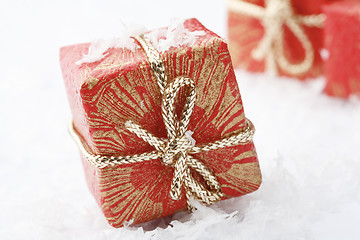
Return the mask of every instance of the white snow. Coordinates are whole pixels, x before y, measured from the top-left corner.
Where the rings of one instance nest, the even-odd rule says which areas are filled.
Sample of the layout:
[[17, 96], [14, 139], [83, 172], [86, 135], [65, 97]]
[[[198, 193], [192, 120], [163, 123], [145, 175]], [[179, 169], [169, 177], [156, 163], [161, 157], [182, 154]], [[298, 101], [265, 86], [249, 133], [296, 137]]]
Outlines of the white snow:
[[329, 59], [329, 55], [330, 55], [329, 51], [326, 49], [321, 49], [320, 53], [321, 57], [324, 61], [328, 59]]
[[71, 116], [59, 65], [58, 55], [60, 46], [89, 41], [100, 36], [110, 36], [120, 26], [120, 22], [143, 22], [148, 30], [167, 25], [169, 19], [176, 15], [182, 18], [198, 17], [205, 26], [224, 37], [226, 30], [224, 1], [211, 2], [203, 0], [195, 1], [185, 0], [175, 8], [172, 1], [84, 1], [19, 1], [7, 1], [0, 10], [1, 31], [3, 35], [0, 46], [1, 85], [0, 90], [1, 127], [0, 132], [0, 236], [0, 240], [35, 239], [39, 240], [56, 239], [96, 240], [109, 239], [227, 239], [260, 240], [297, 239], [358, 240], [360, 235], [360, 136], [360, 103], [359, 99], [342, 100], [329, 97], [322, 93], [324, 82], [322, 78], [301, 82], [296, 80], [249, 74], [241, 71], [237, 73], [246, 115], [256, 126], [255, 141], [263, 175], [263, 185], [257, 192], [243, 197], [226, 200], [208, 208], [200, 205], [194, 214], [181, 213], [138, 226], [130, 226], [120, 229], [115, 229], [109, 226], [86, 186], [78, 149], [67, 132], [67, 124]]
[[154, 46], [158, 51], [162, 52], [166, 51], [172, 47], [188, 46], [192, 46], [195, 42], [197, 37], [200, 36], [205, 35], [205, 31], [190, 31], [184, 27], [184, 19], [172, 19], [171, 23], [167, 29], [158, 29], [144, 35], [150, 39]]
[[107, 55], [106, 51], [111, 48], [126, 48], [134, 52], [137, 46], [134, 39], [132, 37], [142, 34], [148, 30], [142, 25], [129, 25], [123, 24], [123, 28], [122, 28], [120, 36], [115, 38], [105, 39], [97, 39], [91, 42], [88, 53], [84, 55], [81, 59], [76, 62], [76, 64], [80, 65], [84, 63], [89, 63], [98, 61], [102, 59]]
[[[173, 19], [167, 29], [163, 28], [158, 28], [144, 35], [153, 43], [153, 45], [158, 51], [163, 52], [168, 50], [172, 47], [187, 46], [192, 46], [195, 42], [197, 37], [200, 36], [205, 35], [205, 31], [190, 31], [184, 27], [184, 19]], [[148, 31], [143, 25], [124, 25], [124, 27], [120, 34], [120, 37], [107, 39], [100, 39], [94, 40], [89, 48], [88, 54], [85, 54], [76, 64], [80, 65], [84, 63], [89, 63], [98, 61], [102, 59], [107, 55], [106, 51], [111, 48], [126, 48], [132, 51], [139, 47], [133, 38]]]
[[185, 137], [188, 139], [192, 146], [195, 146], [196, 145], [196, 141], [192, 136], [192, 135], [194, 132], [190, 130], [189, 130], [185, 132]]

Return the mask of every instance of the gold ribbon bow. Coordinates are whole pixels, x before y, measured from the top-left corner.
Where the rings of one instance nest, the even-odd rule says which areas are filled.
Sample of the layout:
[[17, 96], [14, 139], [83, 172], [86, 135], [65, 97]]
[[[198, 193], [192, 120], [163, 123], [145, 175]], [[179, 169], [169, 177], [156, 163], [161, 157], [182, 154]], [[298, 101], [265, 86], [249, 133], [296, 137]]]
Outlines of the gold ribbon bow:
[[[240, 0], [227, 0], [227, 5], [229, 10], [257, 18], [261, 21], [264, 27], [265, 31], [264, 35], [257, 47], [250, 53], [255, 60], [265, 60], [266, 70], [277, 75], [277, 69], [276, 62], [282, 70], [293, 75], [300, 75], [310, 70], [314, 60], [314, 49], [308, 37], [301, 26], [301, 24], [311, 27], [315, 27], [322, 28], [325, 18], [323, 14], [308, 15], [304, 16], [295, 14], [291, 5], [291, 0], [265, 0], [265, 8]], [[305, 53], [304, 59], [299, 63], [293, 63], [289, 62], [284, 53], [283, 34], [283, 25], [286, 25], [293, 33], [301, 43]]]
[[[238, 134], [215, 142], [200, 146], [193, 146], [186, 136], [191, 115], [194, 109], [196, 97], [195, 84], [193, 80], [187, 77], [176, 77], [173, 82], [168, 83], [163, 63], [158, 52], [147, 41], [143, 36], [134, 37], [140, 44], [146, 53], [149, 62], [158, 80], [158, 84], [162, 95], [162, 114], [166, 129], [168, 138], [167, 140], [163, 140], [153, 135], [139, 125], [130, 120], [125, 123], [126, 129], [135, 134], [151, 145], [155, 147], [155, 151], [137, 155], [112, 157], [92, 154], [90, 150], [86, 144], [77, 133], [72, 122], [69, 129], [71, 134], [79, 146], [84, 158], [92, 164], [100, 168], [122, 164], [136, 163], [160, 158], [165, 165], [171, 165], [174, 169], [174, 175], [171, 186], [170, 195], [172, 199], [177, 200], [181, 198], [182, 186], [185, 186], [185, 192], [187, 200], [187, 206], [189, 211], [194, 210], [189, 201], [191, 197], [207, 204], [211, 204], [221, 199], [223, 195], [220, 183], [215, 175], [203, 163], [192, 156], [192, 154], [236, 145], [249, 143], [252, 139], [255, 130], [253, 124], [246, 118], [246, 128]], [[175, 99], [178, 92], [183, 87], [188, 87], [190, 91], [187, 97], [183, 112], [179, 122], [175, 112]], [[205, 185], [201, 184], [195, 180], [192, 174], [191, 169], [195, 171], [203, 178]]]
[[[190, 78], [182, 77], [178, 77], [165, 88], [162, 106], [163, 117], [167, 132], [168, 140], [162, 140], [154, 136], [140, 126], [128, 120], [125, 125], [128, 130], [134, 133], [148, 143], [153, 146], [159, 151], [160, 158], [165, 165], [171, 165], [174, 169], [174, 176], [172, 180], [170, 195], [172, 199], [177, 200], [180, 198], [183, 184], [184, 185], [187, 198], [193, 197], [207, 204], [210, 204], [220, 200], [223, 195], [220, 184], [214, 174], [201, 162], [190, 155], [194, 147], [186, 137], [186, 133], [192, 112], [193, 112], [196, 95], [194, 82]], [[176, 121], [177, 117], [175, 113], [174, 100], [180, 88], [187, 86], [191, 89], [187, 98], [182, 116], [180, 122]], [[191, 174], [190, 169], [194, 170], [203, 177], [210, 190], [196, 181]], [[191, 209], [191, 205], [188, 202], [188, 205]]]

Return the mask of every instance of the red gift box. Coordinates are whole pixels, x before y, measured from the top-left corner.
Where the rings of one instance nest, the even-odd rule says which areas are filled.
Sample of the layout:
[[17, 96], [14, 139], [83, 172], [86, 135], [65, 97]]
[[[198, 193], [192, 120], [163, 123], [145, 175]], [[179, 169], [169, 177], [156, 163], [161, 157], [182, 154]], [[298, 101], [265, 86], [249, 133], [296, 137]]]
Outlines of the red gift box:
[[[240, 135], [249, 127], [245, 118], [241, 99], [226, 42], [221, 38], [207, 29], [195, 19], [185, 20], [183, 25], [184, 29], [180, 36], [197, 34], [196, 39], [165, 50], [158, 56], [162, 61], [168, 81], [165, 91], [159, 88], [156, 70], [161, 69], [161, 64], [150, 61], [151, 56], [139, 42], [134, 40], [135, 49], [121, 48], [110, 48], [103, 54], [103, 58], [95, 62], [76, 64], [89, 50], [90, 44], [81, 44], [63, 47], [60, 54], [60, 60], [73, 117], [72, 129], [85, 150], [82, 157], [87, 181], [90, 189], [110, 224], [115, 227], [121, 227], [125, 221], [130, 221], [134, 224], [169, 215], [186, 208], [189, 188], [185, 182], [180, 189], [181, 196], [177, 200], [171, 195], [179, 164], [182, 154], [186, 155], [187, 160], [195, 159], [198, 166], [205, 166], [209, 171], [210, 177], [216, 178], [221, 187], [222, 199], [243, 195], [254, 191], [260, 187], [261, 175], [255, 149], [251, 140], [235, 145], [213, 150], [192, 153], [193, 149], [204, 144], [210, 146], [218, 141]], [[101, 160], [105, 157], [108, 164], [118, 156], [126, 162], [125, 156], [137, 156], [145, 153], [160, 152], [157, 148], [163, 148], [161, 144], [155, 147], [130, 130], [128, 125], [130, 121], [141, 128], [151, 137], [166, 145], [168, 136], [168, 126], [162, 115], [162, 108], [168, 99], [161, 95], [165, 92], [179, 80], [186, 79], [193, 83], [191, 93], [196, 92], [196, 100], [193, 106], [186, 96], [190, 93], [185, 89], [180, 89], [175, 105], [177, 116], [191, 104], [192, 113], [187, 128], [196, 142], [193, 148], [177, 153], [169, 165], [165, 160], [167, 155], [165, 153], [147, 161], [122, 164], [110, 164], [103, 168], [98, 167], [99, 162], [92, 162], [94, 156]], [[208, 181], [194, 166], [187, 169], [186, 179], [192, 179], [201, 187], [209, 188]], [[164, 28], [145, 34], [145, 37], [155, 32], [159, 36], [152, 43], [154, 47], [174, 32], [179, 32], [178, 29], [168, 29]], [[186, 120], [175, 117], [175, 121], [181, 124]]]
[[325, 92], [330, 95], [345, 98], [349, 97], [351, 94], [360, 96], [360, 3], [356, 1], [348, 1], [346, 2], [340, 2], [324, 6], [324, 12], [326, 15], [326, 20], [324, 28], [325, 40], [325, 48], [329, 51], [329, 56], [325, 63], [325, 75], [327, 82], [325, 88]]
[[229, 47], [234, 66], [254, 72], [262, 72], [266, 70], [281, 75], [300, 78], [315, 77], [319, 76], [322, 72], [322, 60], [320, 56], [320, 50], [322, 47], [322, 25], [324, 18], [321, 14], [321, 5], [327, 0], [235, 0], [228, 0], [228, 29]]

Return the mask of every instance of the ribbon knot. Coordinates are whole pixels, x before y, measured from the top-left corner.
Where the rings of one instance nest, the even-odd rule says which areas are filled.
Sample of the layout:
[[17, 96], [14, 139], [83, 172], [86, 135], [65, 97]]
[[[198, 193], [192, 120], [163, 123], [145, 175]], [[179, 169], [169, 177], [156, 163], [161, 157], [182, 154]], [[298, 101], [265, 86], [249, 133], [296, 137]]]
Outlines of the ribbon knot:
[[165, 165], [173, 165], [173, 164], [176, 160], [177, 155], [181, 152], [184, 154], [188, 154], [188, 152], [192, 147], [191, 143], [186, 136], [186, 135], [181, 136], [183, 137], [177, 138], [172, 142], [168, 142], [165, 148], [165, 151], [161, 157], [162, 160]]
[[[196, 152], [196, 150], [192, 151], [195, 147], [190, 142], [186, 135], [191, 115], [195, 105], [196, 96], [195, 85], [192, 79], [185, 77], [178, 77], [164, 88], [162, 103], [162, 114], [168, 137], [168, 140], [163, 140], [153, 135], [138, 125], [129, 120], [125, 124], [126, 128], [151, 145], [155, 147], [159, 152], [160, 157], [165, 165], [171, 165], [174, 169], [174, 174], [171, 186], [170, 195], [172, 199], [176, 200], [180, 199], [183, 185], [184, 186], [187, 199], [192, 197], [208, 204], [218, 201], [223, 195], [220, 184], [215, 176], [202, 162], [191, 156], [191, 152]], [[180, 88], [187, 86], [190, 90], [185, 103], [183, 112], [179, 122], [178, 119], [175, 112], [175, 102], [176, 96]], [[196, 172], [204, 179], [205, 185], [198, 182], [194, 179], [191, 169]], [[188, 203], [190, 210], [194, 208]]]
[[[266, 71], [267, 70], [272, 73], [277, 74], [278, 71], [277, 66], [286, 72], [295, 75], [300, 75], [310, 70], [314, 60], [314, 50], [311, 42], [301, 26], [301, 24], [310, 27], [322, 27], [324, 20], [324, 15], [320, 14], [303, 16], [295, 14], [291, 4], [291, 0], [265, 0], [265, 8], [241, 0], [227, 0], [227, 4], [230, 10], [253, 17], [258, 18], [262, 23], [264, 27], [264, 34], [257, 47], [252, 51], [251, 56], [256, 60], [265, 60]], [[305, 53], [304, 58], [299, 63], [291, 63], [285, 56], [283, 39], [284, 37], [283, 28], [285, 24], [302, 45]]]
[[275, 21], [279, 19], [280, 21], [284, 21], [287, 18], [292, 16], [293, 14], [290, 2], [288, 1], [290, 0], [267, 0], [266, 2], [267, 4], [264, 15], [266, 19], [275, 20]]

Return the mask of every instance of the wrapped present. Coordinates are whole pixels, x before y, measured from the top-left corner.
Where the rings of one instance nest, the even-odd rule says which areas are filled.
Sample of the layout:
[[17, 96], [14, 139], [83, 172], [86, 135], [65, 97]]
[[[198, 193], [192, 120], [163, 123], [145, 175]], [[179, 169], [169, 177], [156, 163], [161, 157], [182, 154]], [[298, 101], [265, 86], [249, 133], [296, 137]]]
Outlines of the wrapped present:
[[295, 77], [302, 79], [309, 77], [314, 77], [319, 76], [322, 72], [322, 60], [320, 56], [320, 50], [323, 44], [322, 33], [322, 27], [324, 20], [324, 16], [321, 12], [321, 5], [327, 0], [236, 0], [227, 0], [228, 10], [228, 29], [229, 47], [234, 66], [254, 72], [261, 72], [265, 71], [286, 76]]
[[196, 199], [206, 204], [210, 204], [226, 198], [240, 196], [254, 191], [260, 187], [261, 175], [255, 149], [251, 139], [254, 132], [253, 125], [245, 117], [241, 99], [226, 42], [221, 38], [207, 29], [195, 19], [190, 19], [172, 26], [152, 31], [111, 44], [81, 44], [63, 47], [60, 54], [61, 65], [73, 117], [70, 131], [80, 148], [87, 181], [93, 194], [109, 223], [115, 227], [121, 227], [127, 220], [134, 224], [162, 217], [185, 209], [194, 210], [188, 199]]
[[326, 20], [324, 30], [325, 46], [329, 53], [329, 56], [325, 63], [325, 76], [327, 80], [325, 88], [325, 92], [330, 95], [339, 97], [346, 98], [353, 94], [354, 95], [360, 96], [360, 2], [356, 1], [348, 1], [346, 2], [339, 2], [324, 6], [324, 12], [326, 15]]

